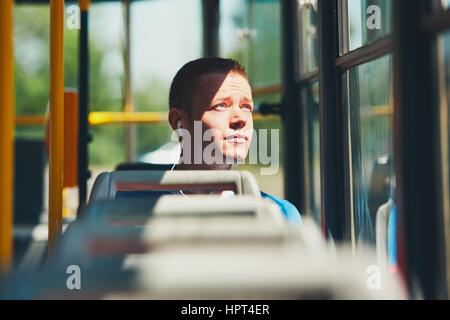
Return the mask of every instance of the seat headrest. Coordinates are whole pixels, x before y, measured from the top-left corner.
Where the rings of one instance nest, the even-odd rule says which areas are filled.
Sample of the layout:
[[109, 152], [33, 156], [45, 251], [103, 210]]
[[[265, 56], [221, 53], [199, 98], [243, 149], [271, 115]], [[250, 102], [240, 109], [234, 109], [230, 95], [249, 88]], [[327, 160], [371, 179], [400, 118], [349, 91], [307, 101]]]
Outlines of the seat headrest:
[[181, 190], [212, 191], [217, 191], [232, 190], [238, 195], [249, 195], [261, 197], [259, 188], [255, 178], [252, 174], [246, 171], [201, 171], [197, 170], [195, 171], [125, 171], [105, 172], [99, 175], [96, 179], [90, 197], [90, 202], [101, 200], [108, 200], [115, 199], [119, 192], [148, 192], [157, 194], [163, 192], [168, 192]]

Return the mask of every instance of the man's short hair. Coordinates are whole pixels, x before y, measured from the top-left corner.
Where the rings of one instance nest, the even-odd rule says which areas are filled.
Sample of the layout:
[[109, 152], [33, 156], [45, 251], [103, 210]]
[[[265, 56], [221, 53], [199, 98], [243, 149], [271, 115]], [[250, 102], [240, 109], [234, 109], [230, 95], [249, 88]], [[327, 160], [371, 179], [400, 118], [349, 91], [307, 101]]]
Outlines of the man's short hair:
[[194, 95], [197, 89], [197, 85], [200, 78], [205, 75], [213, 73], [217, 73], [226, 75], [231, 72], [234, 72], [248, 79], [248, 77], [244, 67], [238, 62], [232, 59], [227, 59], [216, 57], [210, 57], [206, 58], [202, 58], [188, 62], [178, 71], [173, 80], [170, 88], [169, 99], [169, 107], [171, 108], [175, 107], [186, 110], [189, 115], [192, 106]]

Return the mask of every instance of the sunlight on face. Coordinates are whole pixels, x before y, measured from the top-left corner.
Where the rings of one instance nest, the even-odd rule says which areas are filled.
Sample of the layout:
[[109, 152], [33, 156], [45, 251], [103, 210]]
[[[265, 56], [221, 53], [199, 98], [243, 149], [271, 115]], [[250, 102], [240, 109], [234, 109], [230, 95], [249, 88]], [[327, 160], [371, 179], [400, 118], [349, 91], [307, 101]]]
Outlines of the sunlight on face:
[[212, 136], [217, 147], [221, 154], [228, 159], [236, 161], [243, 161], [247, 156], [248, 151], [251, 142], [253, 130], [253, 102], [251, 88], [247, 79], [241, 75], [231, 71], [225, 78], [223, 74], [215, 73], [209, 74], [202, 77], [199, 82], [198, 93], [193, 102], [193, 109], [192, 116], [193, 120], [200, 120], [204, 131], [212, 128]]

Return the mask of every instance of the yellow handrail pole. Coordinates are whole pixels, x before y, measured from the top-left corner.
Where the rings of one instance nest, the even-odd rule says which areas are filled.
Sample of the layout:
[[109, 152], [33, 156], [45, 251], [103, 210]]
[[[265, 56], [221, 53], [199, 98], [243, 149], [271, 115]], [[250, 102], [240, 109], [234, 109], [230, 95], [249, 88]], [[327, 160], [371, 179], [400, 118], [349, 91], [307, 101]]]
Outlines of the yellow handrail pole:
[[167, 112], [89, 112], [89, 122], [91, 126], [104, 125], [108, 124], [121, 123], [127, 124], [134, 123], [132, 124], [143, 123], [151, 123], [155, 124], [160, 123], [167, 123]]
[[[141, 123], [150, 124], [167, 123], [167, 112], [106, 112], [102, 111], [98, 112], [94, 111], [89, 113], [88, 117], [88, 121], [91, 126], [114, 124], [143, 124]], [[46, 119], [46, 115], [16, 115], [15, 121], [16, 126], [34, 126], [32, 125], [40, 126], [45, 125]], [[271, 114], [267, 115], [263, 115], [257, 112], [253, 114], [253, 121], [266, 120], [273, 120], [278, 118], [280, 116]], [[374, 108], [370, 114], [371, 115], [388, 115], [390, 111], [387, 109], [381, 109]]]
[[13, 0], [1, 0], [0, 5], [0, 111], [0, 216], [0, 273], [7, 272], [11, 266], [13, 251], [12, 233], [13, 223], [13, 187], [14, 157], [14, 133], [15, 123], [14, 119], [15, 109], [15, 98], [13, 62]]
[[46, 118], [45, 115], [16, 115], [15, 118], [15, 122], [16, 126], [40, 126], [45, 125]]
[[51, 0], [50, 3], [50, 107], [49, 117], [50, 129], [49, 172], [49, 213], [48, 242], [49, 254], [55, 248], [56, 242], [62, 230], [62, 208], [63, 186], [64, 133], [64, 46], [64, 0]]

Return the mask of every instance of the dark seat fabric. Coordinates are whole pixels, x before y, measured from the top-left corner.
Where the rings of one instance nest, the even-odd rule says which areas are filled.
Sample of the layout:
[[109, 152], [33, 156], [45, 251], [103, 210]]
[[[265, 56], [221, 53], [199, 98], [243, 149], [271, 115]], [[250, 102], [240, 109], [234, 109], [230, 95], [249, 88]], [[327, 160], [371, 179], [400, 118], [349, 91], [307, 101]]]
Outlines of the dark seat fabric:
[[166, 171], [171, 169], [173, 165], [174, 164], [155, 164], [140, 162], [127, 162], [129, 163], [124, 163], [120, 164], [116, 167], [116, 171], [144, 171], [148, 170], [155, 171]]

